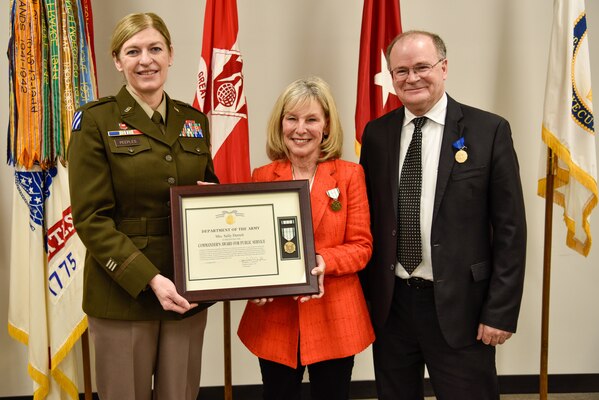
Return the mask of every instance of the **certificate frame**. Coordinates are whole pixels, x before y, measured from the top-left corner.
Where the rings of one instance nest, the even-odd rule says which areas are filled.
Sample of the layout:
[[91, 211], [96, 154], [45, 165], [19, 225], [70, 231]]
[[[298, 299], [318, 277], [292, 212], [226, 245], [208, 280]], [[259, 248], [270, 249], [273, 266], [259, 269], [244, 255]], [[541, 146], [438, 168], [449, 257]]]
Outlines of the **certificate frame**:
[[309, 273], [316, 265], [310, 199], [309, 182], [305, 180], [206, 185], [174, 186], [170, 188], [172, 239], [173, 243], [174, 281], [177, 291], [190, 302], [232, 300], [315, 294], [319, 292], [317, 277]]

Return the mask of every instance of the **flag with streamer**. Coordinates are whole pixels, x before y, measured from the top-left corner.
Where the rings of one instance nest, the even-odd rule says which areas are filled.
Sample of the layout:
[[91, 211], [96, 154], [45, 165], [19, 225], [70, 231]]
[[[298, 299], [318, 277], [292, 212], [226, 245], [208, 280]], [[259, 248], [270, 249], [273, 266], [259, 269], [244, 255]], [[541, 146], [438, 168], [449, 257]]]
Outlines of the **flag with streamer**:
[[97, 97], [93, 49], [90, 45], [92, 15], [89, 0], [68, 0], [20, 1], [10, 0], [11, 22], [9, 29], [9, 94], [10, 116], [8, 142], [8, 163], [14, 166], [13, 213], [11, 232], [10, 281], [8, 331], [13, 338], [28, 346], [28, 372], [33, 381], [33, 399], [79, 399], [76, 353], [72, 351], [76, 342], [87, 327], [87, 320], [81, 306], [85, 249], [74, 229], [71, 217], [67, 170], [64, 162], [74, 108]]
[[209, 116], [213, 158], [216, 173], [221, 183], [233, 183], [246, 182], [250, 180], [248, 117], [247, 105], [244, 90], [243, 63], [238, 44], [238, 21], [236, 0], [207, 0], [205, 11], [202, 50], [197, 81], [196, 92], [193, 105]]
[[[592, 244], [589, 216], [597, 204], [598, 197], [596, 151], [590, 70], [589, 43], [584, 0], [554, 0], [554, 17], [551, 40], [544, 106], [542, 130], [542, 141], [557, 157], [557, 172], [554, 179], [554, 203], [564, 208], [564, 218], [567, 229], [566, 245], [583, 255], [588, 256]], [[546, 157], [541, 157], [541, 162], [538, 185], [538, 195], [545, 197], [547, 186], [545, 177], [546, 173]]]
[[393, 38], [402, 32], [400, 17], [399, 0], [364, 0], [360, 44], [357, 90], [357, 99], [355, 117], [355, 146], [356, 154], [360, 153], [363, 130], [368, 122], [402, 105], [395, 93], [392, 83], [392, 79], [388, 70], [385, 56], [386, 48]]

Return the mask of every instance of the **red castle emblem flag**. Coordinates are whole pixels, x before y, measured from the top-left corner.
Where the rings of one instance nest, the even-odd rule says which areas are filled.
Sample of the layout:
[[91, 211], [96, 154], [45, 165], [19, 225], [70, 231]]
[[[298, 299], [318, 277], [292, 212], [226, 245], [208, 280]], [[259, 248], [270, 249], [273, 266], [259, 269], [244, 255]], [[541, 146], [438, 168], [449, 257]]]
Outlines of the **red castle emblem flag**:
[[194, 106], [209, 115], [212, 151], [216, 173], [221, 183], [232, 183], [245, 182], [250, 181], [249, 148], [247, 106], [244, 91], [242, 67], [243, 63], [237, 40], [238, 26], [236, 0], [208, 0], [206, 4], [202, 50]]

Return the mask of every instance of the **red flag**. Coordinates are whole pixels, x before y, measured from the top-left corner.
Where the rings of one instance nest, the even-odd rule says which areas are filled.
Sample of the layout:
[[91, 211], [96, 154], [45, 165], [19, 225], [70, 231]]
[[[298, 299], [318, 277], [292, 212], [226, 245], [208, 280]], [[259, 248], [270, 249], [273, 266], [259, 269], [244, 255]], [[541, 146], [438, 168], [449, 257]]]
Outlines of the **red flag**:
[[221, 183], [231, 183], [246, 182], [250, 180], [249, 145], [247, 111], [247, 106], [244, 91], [242, 67], [243, 63], [237, 42], [238, 30], [238, 21], [236, 0], [207, 0], [205, 12], [202, 51], [198, 75], [196, 93], [193, 105], [208, 115], [210, 122], [212, 152], [216, 173]]
[[361, 146], [361, 138], [365, 125], [370, 121], [402, 105], [394, 92], [391, 76], [387, 68], [385, 57], [386, 48], [393, 38], [402, 32], [400, 19], [399, 0], [364, 0], [360, 47], [360, 55], [358, 71], [357, 100], [355, 117], [356, 131], [356, 153], [359, 154]]

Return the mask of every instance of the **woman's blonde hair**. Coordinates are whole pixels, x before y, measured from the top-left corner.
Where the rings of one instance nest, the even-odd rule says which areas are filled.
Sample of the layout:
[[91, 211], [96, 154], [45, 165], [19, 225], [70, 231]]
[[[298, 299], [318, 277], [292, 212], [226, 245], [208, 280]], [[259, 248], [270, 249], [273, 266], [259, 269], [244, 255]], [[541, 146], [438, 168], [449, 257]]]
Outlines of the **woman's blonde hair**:
[[299, 106], [313, 100], [317, 101], [322, 107], [326, 121], [326, 130], [323, 134], [323, 140], [320, 146], [321, 150], [319, 161], [323, 161], [341, 157], [343, 141], [343, 133], [335, 102], [328, 84], [319, 77], [309, 77], [303, 79], [299, 79], [291, 83], [278, 98], [272, 110], [267, 129], [267, 155], [272, 160], [289, 159], [289, 152], [283, 140], [282, 121], [285, 114]]

